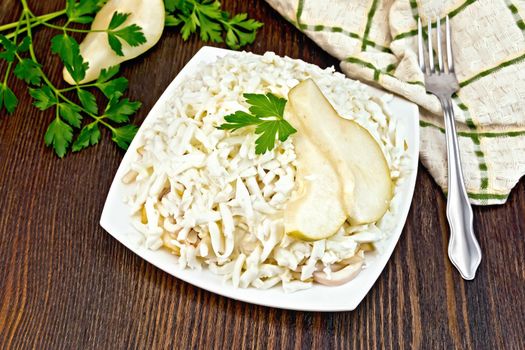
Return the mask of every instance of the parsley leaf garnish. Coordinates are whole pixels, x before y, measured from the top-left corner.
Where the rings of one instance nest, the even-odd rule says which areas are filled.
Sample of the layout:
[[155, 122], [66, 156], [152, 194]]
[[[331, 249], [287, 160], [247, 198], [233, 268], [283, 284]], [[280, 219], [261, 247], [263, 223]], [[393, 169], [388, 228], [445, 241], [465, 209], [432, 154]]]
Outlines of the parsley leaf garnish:
[[0, 34], [0, 44], [3, 49], [0, 53], [0, 57], [8, 62], [13, 62], [17, 51], [17, 45], [10, 40], [6, 37], [4, 35]]
[[0, 83], [0, 111], [4, 105], [6, 107], [5, 108], [9, 114], [12, 114], [18, 104], [18, 100], [16, 96], [10, 88], [5, 84]]
[[199, 31], [200, 37], [203, 41], [210, 41], [218, 43], [225, 41], [227, 46], [233, 49], [238, 49], [253, 42], [257, 31], [263, 24], [252, 19], [247, 19], [247, 15], [244, 13], [231, 17], [228, 12], [222, 11], [220, 2], [211, 0], [165, 0], [165, 6], [167, 13], [165, 21], [165, 26], [177, 26], [182, 25], [181, 32], [183, 39], [186, 40], [195, 32]]
[[93, 22], [93, 16], [102, 6], [106, 1], [104, 0], [81, 0], [77, 1], [73, 0], [67, 0], [66, 5], [66, 14], [70, 23], [71, 22], [85, 24]]
[[287, 100], [276, 96], [271, 93], [265, 94], [245, 94], [243, 95], [250, 107], [249, 108], [250, 113], [239, 111], [224, 117], [226, 122], [218, 127], [218, 129], [235, 131], [241, 128], [249, 126], [256, 126], [255, 133], [260, 136], [256, 139], [256, 146], [255, 150], [256, 154], [262, 154], [274, 148], [276, 139], [278, 139], [282, 142], [286, 141], [289, 136], [297, 131], [289, 122], [284, 119], [284, 111]]
[[128, 149], [129, 145], [133, 139], [138, 130], [137, 126], [129, 124], [131, 125], [126, 125], [112, 130], [112, 140], [117, 143], [117, 145], [123, 149]]
[[82, 128], [82, 129], [76, 140], [73, 144], [72, 149], [73, 152], [77, 152], [89, 146], [96, 145], [99, 141], [101, 136], [100, 131], [96, 123], [91, 123]]
[[147, 42], [141, 27], [135, 24], [133, 24], [117, 30], [127, 19], [132, 14], [128, 13], [120, 13], [116, 11], [113, 15], [108, 26], [107, 32], [108, 36], [108, 42], [113, 51], [119, 56], [123, 56], [121, 40], [124, 40], [128, 45], [135, 47]]
[[77, 95], [80, 102], [87, 112], [93, 114], [98, 114], [98, 107], [95, 96], [90, 92], [79, 88], [77, 91]]
[[108, 99], [110, 99], [113, 97], [118, 97], [122, 96], [124, 92], [128, 87], [128, 80], [124, 77], [120, 77], [111, 80], [112, 77], [117, 74], [119, 70], [119, 65], [113, 66], [107, 69], [102, 69], [101, 73], [95, 84]]
[[73, 135], [73, 131], [72, 127], [65, 123], [59, 118], [57, 117], [50, 123], [44, 137], [45, 144], [48, 146], [53, 146], [57, 155], [61, 158], [66, 154], [69, 145], [72, 139]]
[[25, 58], [19, 61], [15, 68], [14, 73], [18, 78], [24, 80], [27, 84], [36, 85], [40, 85], [41, 81], [41, 76], [40, 71], [41, 65], [37, 63], [30, 59]]
[[51, 43], [51, 51], [59, 56], [68, 71], [73, 79], [78, 82], [84, 79], [87, 70], [89, 66], [88, 62], [84, 62], [80, 52], [79, 44], [73, 37], [64, 33], [65, 34], [59, 34], [52, 38]]
[[33, 105], [43, 111], [57, 104], [58, 104], [58, 100], [55, 94], [50, 87], [46, 85], [40, 88], [35, 89], [31, 88], [29, 90], [30, 95], [32, 96], [34, 100]]
[[103, 116], [117, 123], [129, 122], [129, 116], [135, 113], [140, 107], [141, 103], [137, 101], [131, 102], [127, 97], [121, 100], [117, 97], [112, 97], [106, 108], [105, 112]]
[[76, 128], [80, 128], [82, 119], [82, 115], [80, 113], [81, 109], [75, 105], [71, 104], [64, 103], [60, 103], [59, 105], [58, 103], [59, 113], [60, 115], [67, 123]]

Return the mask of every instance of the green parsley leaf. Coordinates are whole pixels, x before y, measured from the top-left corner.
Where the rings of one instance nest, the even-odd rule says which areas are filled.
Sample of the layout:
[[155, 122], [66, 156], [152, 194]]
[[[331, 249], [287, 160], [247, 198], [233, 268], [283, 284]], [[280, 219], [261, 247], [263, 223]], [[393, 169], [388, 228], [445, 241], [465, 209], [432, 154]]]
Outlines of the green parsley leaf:
[[187, 40], [191, 34], [195, 32], [200, 25], [197, 14], [193, 12], [187, 17], [180, 17], [182, 23], [183, 22], [184, 24], [182, 28], [181, 27], [181, 32], [183, 40]]
[[246, 100], [247, 103], [251, 105], [249, 109], [251, 113], [260, 118], [270, 117], [277, 116], [283, 118], [284, 110], [287, 100], [283, 98], [280, 98], [270, 93], [265, 95], [261, 94], [243, 94], [243, 96]]
[[18, 46], [17, 51], [17, 52], [21, 53], [26, 52], [28, 51], [31, 44], [31, 40], [27, 35], [20, 43]]
[[141, 27], [135, 24], [132, 24], [124, 28], [114, 32], [115, 35], [120, 38], [127, 42], [129, 45], [134, 47], [146, 43], [146, 39], [142, 31]]
[[55, 94], [48, 85], [39, 88], [30, 88], [29, 91], [30, 94], [34, 99], [33, 105], [43, 111], [59, 103]]
[[58, 54], [64, 65], [74, 80], [78, 82], [84, 79], [87, 70], [89, 66], [88, 62], [84, 62], [82, 56], [81, 56], [78, 42], [72, 37], [64, 33], [65, 34], [59, 34], [52, 38], [51, 43], [51, 51], [56, 54]]
[[98, 114], [98, 107], [95, 96], [90, 92], [82, 89], [78, 89], [77, 91], [77, 95], [81, 104], [85, 109], [85, 110], [94, 115]]
[[15, 55], [17, 51], [17, 47], [15, 43], [5, 37], [4, 35], [0, 34], [0, 43], [4, 51], [0, 51], [0, 57], [8, 62], [13, 62], [14, 60]]
[[165, 0], [165, 7], [166, 11], [171, 12], [175, 11], [177, 9], [181, 9], [185, 4], [185, 0]]
[[108, 30], [113, 30], [117, 28], [125, 22], [127, 18], [132, 14], [128, 13], [120, 13], [116, 11], [117, 12], [114, 12], [112, 17], [108, 26]]
[[262, 154], [269, 150], [271, 150], [275, 147], [275, 143], [276, 137], [282, 142], [286, 141], [289, 136], [297, 131], [286, 120], [280, 120], [278, 121], [272, 120], [270, 121], [265, 121], [259, 124], [256, 128], [255, 133], [261, 135], [256, 140], [256, 154]]
[[239, 129], [248, 125], [258, 125], [261, 121], [260, 119], [248, 113], [241, 111], [236, 111], [235, 113], [225, 116], [224, 118], [227, 123], [222, 124], [217, 128], [224, 130], [228, 130], [235, 131]]
[[117, 74], [119, 70], [119, 65], [106, 69], [102, 69], [99, 77], [97, 80], [96, 85], [108, 99], [115, 97], [121, 97], [125, 91], [128, 87], [128, 81], [125, 77], [121, 77], [111, 80], [110, 80], [113, 76]]
[[118, 146], [126, 151], [133, 139], [138, 129], [135, 125], [131, 125], [126, 125], [112, 130], [112, 140], [117, 143]]
[[165, 6], [167, 13], [165, 24], [168, 26], [177, 26], [182, 24], [181, 33], [184, 40], [187, 40], [191, 34], [199, 30], [201, 39], [205, 41], [221, 42], [225, 41], [230, 48], [237, 49], [253, 42], [257, 31], [263, 24], [251, 19], [247, 19], [247, 15], [243, 13], [230, 17], [229, 13], [221, 10], [221, 4], [219, 1], [207, 0], [165, 0]]
[[13, 62], [16, 55], [16, 53], [21, 53], [26, 52], [31, 44], [30, 38], [26, 36], [18, 45], [13, 41], [9, 40], [5, 35], [0, 34], [0, 46], [3, 50], [0, 53], [0, 59], [4, 59], [8, 62]]
[[14, 73], [19, 79], [24, 80], [27, 84], [36, 85], [40, 85], [41, 81], [41, 73], [40, 69], [41, 65], [36, 63], [30, 59], [23, 59], [17, 63]]
[[72, 127], [65, 123], [59, 118], [55, 118], [49, 125], [45, 134], [44, 139], [46, 146], [52, 146], [57, 154], [61, 159], [65, 155], [68, 147], [72, 139], [73, 133]]
[[5, 84], [0, 83], [0, 112], [4, 106], [6, 110], [9, 114], [12, 114], [18, 104], [18, 100], [16, 96], [10, 88]]
[[79, 107], [75, 105], [66, 103], [60, 103], [58, 106], [60, 116], [69, 124], [74, 127], [79, 128], [80, 128], [81, 124], [82, 116], [79, 111], [81, 111]]
[[276, 133], [277, 135], [279, 127], [277, 122], [272, 121], [268, 121], [262, 123], [258, 125], [255, 132], [260, 135], [256, 140], [256, 148], [255, 150], [256, 154], [262, 154], [269, 150], [273, 149], [275, 145]]
[[182, 23], [182, 21], [181, 19], [170, 14], [166, 14], [165, 17], [165, 26], [169, 27], [170, 26], [177, 26]]
[[124, 54], [122, 50], [122, 44], [120, 41], [114, 34], [108, 33], [108, 42], [112, 50], [119, 56], [124, 56]]
[[176, 8], [176, 4], [175, 6], [176, 0], [164, 0], [165, 9], [167, 12], [171, 12], [175, 10]]
[[107, 82], [103, 83], [98, 83], [97, 86], [108, 99], [110, 99], [113, 97], [121, 97], [125, 91], [128, 87], [128, 80], [124, 77], [119, 77], [119, 78], [111, 80]]
[[222, 124], [218, 128], [224, 130], [230, 130], [234, 131], [247, 126], [256, 126], [255, 133], [260, 136], [256, 139], [256, 146], [255, 150], [256, 154], [262, 154], [274, 148], [276, 139], [278, 139], [282, 142], [286, 141], [289, 136], [297, 131], [289, 122], [284, 119], [284, 111], [287, 100], [276, 96], [270, 93], [265, 94], [244, 94], [247, 103], [250, 105], [249, 110], [251, 114], [241, 111], [223, 117], [227, 123]]
[[253, 43], [255, 39], [257, 30], [264, 25], [259, 22], [252, 19], [247, 19], [247, 15], [244, 13], [235, 15], [232, 19], [228, 20], [224, 25], [227, 30], [226, 39], [226, 43], [229, 47], [234, 49], [238, 49], [243, 46]]
[[80, 133], [75, 141], [72, 146], [72, 151], [77, 152], [83, 149], [96, 144], [99, 142], [101, 136], [100, 131], [98, 127], [95, 122], [87, 125], [83, 127]]
[[113, 97], [108, 104], [105, 111], [104, 116], [113, 121], [117, 123], [129, 122], [129, 116], [135, 113], [141, 106], [141, 102], [132, 102], [127, 98], [120, 100], [116, 97]]
[[[286, 141], [289, 136], [290, 135], [296, 133], [297, 131], [288, 121], [284, 120], [282, 120], [282, 121], [278, 123], [278, 132], [277, 130], [278, 135], [278, 139], [282, 142]], [[257, 134], [257, 129], [256, 132]]]
[[219, 24], [215, 22], [200, 14], [199, 17], [199, 21], [201, 28], [200, 32], [200, 36], [201, 40], [205, 41], [209, 40], [213, 42], [219, 43], [223, 42], [222, 35], [221, 37], [222, 28]]
[[108, 42], [113, 51], [118, 55], [123, 56], [121, 39], [131, 46], [135, 47], [147, 42], [141, 27], [135, 24], [132, 24], [121, 29], [117, 30], [126, 20], [131, 15], [128, 13], [121, 13], [117, 12], [114, 12], [107, 29], [108, 31]]
[[86, 24], [93, 21], [93, 16], [103, 5], [107, 1], [103, 0], [81, 0], [77, 1], [73, 0], [67, 0], [66, 5], [66, 15], [68, 16], [68, 20], [71, 22]]
[[118, 73], [120, 68], [120, 65], [116, 65], [108, 68], [107, 69], [103, 68], [100, 73], [99, 77], [97, 79], [97, 83], [109, 81], [108, 80], [110, 79]]
[[201, 11], [197, 11], [198, 23], [200, 27], [200, 36], [201, 40], [206, 41], [210, 40], [219, 43], [224, 41], [221, 36], [222, 28], [219, 21], [221, 19], [222, 15], [219, 2], [214, 2], [209, 5], [200, 7], [196, 7]]

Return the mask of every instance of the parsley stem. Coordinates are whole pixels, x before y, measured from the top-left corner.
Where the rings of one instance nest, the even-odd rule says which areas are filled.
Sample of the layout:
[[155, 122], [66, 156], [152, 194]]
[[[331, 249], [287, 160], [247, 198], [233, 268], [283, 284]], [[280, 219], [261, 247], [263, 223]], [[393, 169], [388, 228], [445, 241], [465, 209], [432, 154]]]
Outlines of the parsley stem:
[[[55, 107], [55, 119], [58, 120], [60, 119], [59, 112], [59, 105], [58, 103]], [[56, 92], [55, 93], [55, 97], [58, 102], [58, 96]]]
[[41, 24], [47, 27], [59, 30], [73, 32], [81, 33], [100, 32], [105, 32], [105, 30], [92, 30], [82, 29], [68, 28], [67, 25], [62, 26], [56, 25], [51, 24], [46, 22], [38, 22]]
[[[20, 30], [14, 31], [4, 36], [8, 39], [10, 39], [26, 31], [27, 31], [27, 27], [22, 28], [18, 29]], [[39, 23], [35, 22], [34, 21], [31, 25], [31, 27], [34, 27], [39, 25]]]
[[44, 21], [37, 21], [38, 23], [50, 28], [61, 30], [65, 32], [87, 33], [95, 32], [96, 33], [103, 33], [112, 32], [111, 30], [97, 29], [79, 29], [67, 27], [67, 22], [66, 24], [62, 26], [56, 25], [51, 24]]
[[58, 91], [62, 92], [66, 92], [79, 89], [82, 88], [94, 87], [97, 86], [97, 83], [88, 83], [86, 84], [81, 84], [73, 86], [66, 88], [61, 89]]
[[31, 11], [30, 11], [26, 0], [20, 0], [24, 10], [28, 13], [31, 13]]
[[7, 81], [13, 64], [13, 62], [9, 62], [7, 65], [6, 72], [4, 77], [3, 84], [5, 86], [7, 85]]
[[21, 25], [23, 20], [26, 14], [22, 13], [16, 27], [14, 34], [14, 40], [15, 45], [17, 44], [18, 34], [19, 34]]
[[[49, 21], [66, 14], [66, 10], [64, 9], [65, 10], [58, 11], [43, 15], [39, 16], [36, 16], [30, 19], [31, 23], [33, 21], [32, 26], [40, 25], [39, 21]], [[14, 22], [9, 24], [1, 25], [0, 28], [0, 32], [15, 28], [18, 24], [18, 22]], [[13, 36], [14, 34], [13, 32], [8, 35]], [[22, 29], [23, 32], [26, 29]]]

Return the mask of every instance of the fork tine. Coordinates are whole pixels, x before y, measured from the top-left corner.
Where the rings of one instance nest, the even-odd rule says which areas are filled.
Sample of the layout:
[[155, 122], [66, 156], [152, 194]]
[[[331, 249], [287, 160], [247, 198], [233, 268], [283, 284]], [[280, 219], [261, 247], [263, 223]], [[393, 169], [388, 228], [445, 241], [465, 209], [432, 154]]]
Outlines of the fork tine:
[[447, 14], [446, 19], [446, 42], [447, 60], [449, 72], [453, 73], [454, 71], [454, 63], [452, 49], [451, 34], [449, 21], [449, 17]]
[[444, 73], [443, 62], [442, 49], [441, 30], [440, 23], [440, 19], [438, 16], [437, 21], [437, 29], [436, 27], [437, 33], [437, 52], [439, 69], [438, 73]]
[[428, 22], [428, 39], [427, 37], [428, 43], [429, 65], [429, 67], [430, 73], [434, 73], [434, 59], [433, 55], [432, 36], [432, 24], [430, 20]]
[[424, 49], [423, 37], [422, 32], [422, 27], [421, 20], [418, 16], [418, 59], [420, 68], [423, 72], [424, 74], [425, 70], [425, 66]]

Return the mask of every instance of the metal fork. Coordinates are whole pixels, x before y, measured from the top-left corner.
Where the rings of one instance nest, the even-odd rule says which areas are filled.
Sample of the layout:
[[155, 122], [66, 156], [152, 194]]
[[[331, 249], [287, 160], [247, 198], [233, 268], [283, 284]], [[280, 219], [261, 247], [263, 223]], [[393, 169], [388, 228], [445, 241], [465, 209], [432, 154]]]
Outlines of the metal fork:
[[434, 64], [434, 54], [432, 42], [432, 28], [431, 21], [428, 22], [428, 68], [425, 62], [425, 53], [421, 21], [418, 17], [418, 48], [419, 64], [425, 76], [425, 87], [428, 92], [435, 95], [440, 100], [444, 113], [448, 163], [448, 183], [447, 216], [450, 227], [450, 237], [448, 251], [449, 258], [465, 280], [472, 280], [481, 261], [481, 250], [475, 236], [473, 228], [473, 212], [466, 193], [461, 165], [459, 148], [455, 125], [455, 121], [452, 100], [452, 95], [459, 90], [459, 85], [455, 74], [453, 58], [449, 18], [447, 15], [445, 32], [446, 40], [446, 66], [444, 62], [441, 35], [441, 25], [439, 17], [436, 22], [437, 42], [436, 40], [437, 50], [438, 68]]

